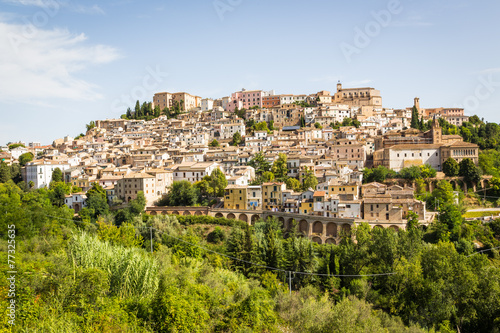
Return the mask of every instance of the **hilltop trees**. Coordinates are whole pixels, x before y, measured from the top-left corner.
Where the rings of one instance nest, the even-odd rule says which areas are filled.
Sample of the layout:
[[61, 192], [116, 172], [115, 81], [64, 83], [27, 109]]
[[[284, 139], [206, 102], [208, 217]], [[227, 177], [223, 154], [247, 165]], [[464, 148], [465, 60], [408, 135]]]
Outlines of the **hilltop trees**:
[[124, 119], [149, 120], [159, 117], [162, 113], [159, 106], [155, 106], [154, 110], [152, 102], [144, 102], [141, 104], [139, 100], [137, 100], [133, 112], [130, 108], [127, 108], [126, 113], [120, 117]]

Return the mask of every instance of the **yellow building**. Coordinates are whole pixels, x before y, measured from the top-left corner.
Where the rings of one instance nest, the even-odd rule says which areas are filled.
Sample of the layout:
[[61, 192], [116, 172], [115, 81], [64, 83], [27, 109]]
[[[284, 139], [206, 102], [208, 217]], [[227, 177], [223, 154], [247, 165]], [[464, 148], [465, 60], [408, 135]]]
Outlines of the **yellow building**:
[[283, 193], [286, 189], [286, 184], [277, 182], [271, 182], [262, 184], [262, 189], [263, 209], [272, 210], [278, 210], [282, 207], [283, 203]]
[[247, 209], [247, 186], [234, 185], [230, 185], [226, 187], [225, 191], [224, 208], [227, 209]]
[[314, 210], [313, 203], [313, 199], [305, 199], [301, 201], [301, 202], [299, 210], [299, 214], [309, 214], [313, 212]]
[[329, 184], [328, 187], [328, 193], [329, 195], [336, 194], [352, 194], [356, 200], [359, 195], [359, 190], [360, 188], [358, 184], [352, 183], [350, 184]]

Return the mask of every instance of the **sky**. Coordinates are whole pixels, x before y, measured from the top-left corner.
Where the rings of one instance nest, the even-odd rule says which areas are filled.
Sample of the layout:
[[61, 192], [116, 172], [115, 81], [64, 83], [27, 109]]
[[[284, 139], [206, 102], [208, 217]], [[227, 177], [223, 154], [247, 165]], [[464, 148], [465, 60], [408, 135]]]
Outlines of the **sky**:
[[500, 23], [498, 16], [500, 5], [499, 1], [429, 0], [360, 0], [342, 1], [320, 0], [299, 1], [293, 0], [108, 0], [0, 0], [0, 145], [19, 141], [51, 144], [54, 139], [81, 134], [91, 120], [118, 118], [137, 101], [152, 101], [153, 93], [183, 91], [206, 98], [220, 98], [242, 89], [274, 90], [278, 94], [311, 94], [323, 90], [335, 92], [338, 80], [346, 87], [372, 87], [381, 91], [384, 108], [403, 108], [413, 106], [413, 97], [419, 97], [421, 107], [464, 107], [467, 115], [476, 114], [490, 122], [500, 122]]

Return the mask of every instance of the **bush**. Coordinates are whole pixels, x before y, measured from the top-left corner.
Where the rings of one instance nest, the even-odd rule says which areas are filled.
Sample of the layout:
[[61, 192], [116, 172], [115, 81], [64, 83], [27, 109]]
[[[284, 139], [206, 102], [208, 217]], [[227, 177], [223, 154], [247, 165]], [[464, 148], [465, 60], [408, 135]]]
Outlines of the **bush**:
[[231, 219], [223, 218], [218, 218], [210, 216], [204, 215], [182, 216], [176, 216], [178, 221], [181, 225], [189, 226], [188, 225], [203, 224], [216, 225], [227, 226], [236, 227], [234, 226], [245, 227], [246, 223], [240, 220]]
[[226, 238], [226, 236], [224, 232], [221, 228], [217, 226], [214, 230], [207, 235], [207, 241], [211, 243], [215, 243], [216, 244], [225, 240]]

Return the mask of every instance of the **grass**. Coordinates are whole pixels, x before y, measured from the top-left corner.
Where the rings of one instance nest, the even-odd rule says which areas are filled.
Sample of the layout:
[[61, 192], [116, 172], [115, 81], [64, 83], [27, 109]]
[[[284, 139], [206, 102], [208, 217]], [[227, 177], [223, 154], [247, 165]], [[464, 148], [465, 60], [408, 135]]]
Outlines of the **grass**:
[[467, 212], [462, 216], [465, 218], [473, 218], [477, 217], [494, 216], [500, 215], [500, 210], [496, 211], [485, 211], [471, 212]]
[[107, 242], [100, 241], [97, 237], [83, 234], [75, 234], [69, 245], [69, 253], [72, 260], [76, 265], [86, 268], [98, 268], [108, 272], [113, 294], [123, 297], [137, 296], [144, 297], [154, 294], [159, 282], [158, 276], [159, 266], [155, 259], [150, 256], [143, 249], [135, 248], [127, 248], [120, 246], [115, 246]]

